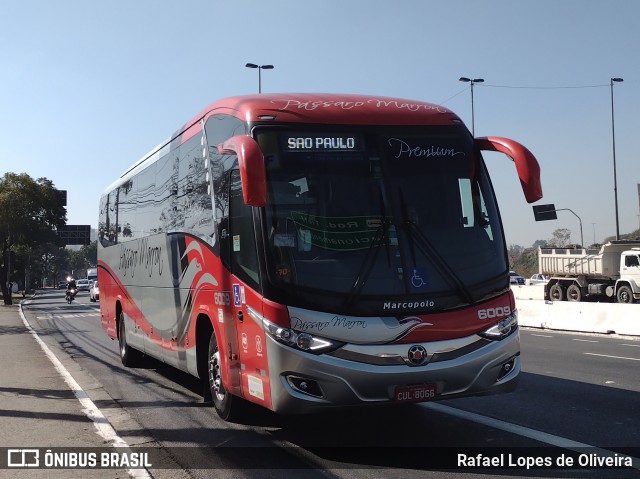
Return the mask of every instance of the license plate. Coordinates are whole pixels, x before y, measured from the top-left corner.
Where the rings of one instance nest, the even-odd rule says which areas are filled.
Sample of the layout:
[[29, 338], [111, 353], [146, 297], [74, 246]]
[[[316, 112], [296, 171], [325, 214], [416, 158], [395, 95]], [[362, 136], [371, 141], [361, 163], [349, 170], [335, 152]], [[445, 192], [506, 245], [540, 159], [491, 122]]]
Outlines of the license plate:
[[394, 400], [397, 402], [415, 402], [433, 400], [437, 394], [437, 389], [436, 384], [421, 384], [419, 385], [397, 386], [394, 391]]

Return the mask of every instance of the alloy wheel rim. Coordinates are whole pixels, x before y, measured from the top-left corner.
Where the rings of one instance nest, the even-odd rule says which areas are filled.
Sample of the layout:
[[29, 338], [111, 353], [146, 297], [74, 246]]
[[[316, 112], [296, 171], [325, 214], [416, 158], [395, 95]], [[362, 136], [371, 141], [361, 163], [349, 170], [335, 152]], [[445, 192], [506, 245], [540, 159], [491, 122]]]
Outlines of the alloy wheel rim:
[[220, 355], [219, 351], [216, 351], [211, 357], [209, 363], [209, 380], [213, 390], [212, 392], [214, 393], [218, 401], [224, 400], [225, 396], [225, 392], [221, 382], [220, 365], [219, 359]]

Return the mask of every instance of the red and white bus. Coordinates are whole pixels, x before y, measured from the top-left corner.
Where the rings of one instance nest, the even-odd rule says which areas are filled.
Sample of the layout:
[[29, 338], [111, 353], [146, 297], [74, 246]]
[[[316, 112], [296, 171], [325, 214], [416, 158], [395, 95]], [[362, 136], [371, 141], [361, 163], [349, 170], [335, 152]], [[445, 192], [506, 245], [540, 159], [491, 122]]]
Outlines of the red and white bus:
[[537, 159], [516, 141], [498, 137], [473, 138], [459, 117], [444, 107], [419, 101], [369, 96], [325, 94], [265, 94], [227, 98], [211, 104], [128, 170], [101, 197], [98, 250], [98, 278], [101, 290], [101, 323], [110, 337], [118, 340], [122, 363], [128, 367], [147, 354], [202, 379], [218, 413], [227, 420], [238, 414], [246, 400], [280, 413], [305, 413], [332, 407], [443, 399], [513, 390], [521, 368], [516, 306], [510, 287], [506, 246], [496, 198], [480, 151], [502, 151], [514, 161], [527, 202], [542, 198]]

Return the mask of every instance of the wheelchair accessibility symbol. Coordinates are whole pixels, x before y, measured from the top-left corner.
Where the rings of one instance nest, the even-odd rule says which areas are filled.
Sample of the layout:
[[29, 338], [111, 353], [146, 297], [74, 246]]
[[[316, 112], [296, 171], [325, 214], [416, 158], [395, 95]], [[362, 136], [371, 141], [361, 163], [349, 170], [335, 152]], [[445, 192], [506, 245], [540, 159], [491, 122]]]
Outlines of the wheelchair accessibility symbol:
[[241, 306], [242, 304], [241, 292], [241, 288], [239, 284], [232, 284], [233, 290], [234, 306]]
[[426, 277], [426, 272], [421, 269], [416, 267], [412, 269], [411, 283], [414, 288], [421, 288], [427, 286]]

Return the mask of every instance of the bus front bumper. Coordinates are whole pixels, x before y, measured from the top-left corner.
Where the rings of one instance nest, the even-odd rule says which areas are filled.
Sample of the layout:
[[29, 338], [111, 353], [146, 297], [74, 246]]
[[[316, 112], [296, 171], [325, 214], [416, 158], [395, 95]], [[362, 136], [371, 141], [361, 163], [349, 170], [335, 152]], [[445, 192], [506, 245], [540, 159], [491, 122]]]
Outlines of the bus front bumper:
[[[401, 403], [407, 396], [401, 392], [416, 388], [422, 390], [420, 400], [441, 400], [467, 396], [510, 392], [515, 389], [521, 367], [518, 329], [502, 340], [488, 340], [476, 335], [454, 340], [397, 345], [348, 345], [331, 353], [317, 355], [298, 350], [282, 344], [267, 335], [267, 353], [269, 358], [272, 410], [282, 414], [300, 414], [314, 412], [336, 407]], [[390, 357], [389, 349], [406, 351], [415, 346], [420, 346], [428, 352], [429, 361], [425, 365], [415, 366], [404, 364], [382, 364], [385, 358]]]

